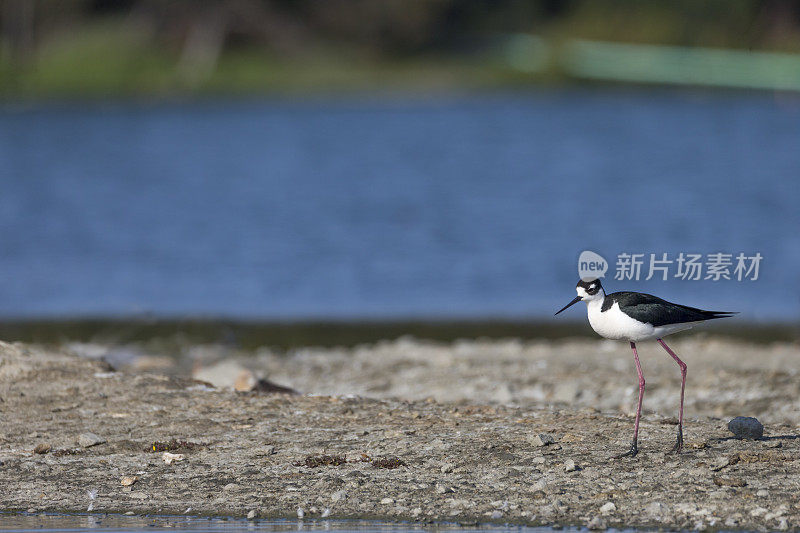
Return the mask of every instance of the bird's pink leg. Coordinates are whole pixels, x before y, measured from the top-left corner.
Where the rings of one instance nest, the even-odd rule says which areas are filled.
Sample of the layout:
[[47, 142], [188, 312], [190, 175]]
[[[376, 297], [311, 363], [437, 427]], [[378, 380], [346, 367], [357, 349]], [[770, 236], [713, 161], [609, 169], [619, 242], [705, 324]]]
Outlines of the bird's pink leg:
[[656, 339], [677, 363], [680, 367], [682, 379], [680, 399], [680, 403], [679, 420], [677, 441], [672, 451], [678, 453], [681, 451], [683, 443], [682, 426], [683, 420], [684, 398], [684, 393], [687, 370], [687, 366], [666, 344], [661, 338]]
[[643, 396], [645, 389], [645, 381], [634, 341], [629, 343], [633, 352], [639, 380], [639, 393], [637, 411], [635, 422], [633, 441], [630, 450], [615, 457], [618, 458], [629, 456], [634, 457], [638, 452], [638, 435], [639, 425], [642, 407]]

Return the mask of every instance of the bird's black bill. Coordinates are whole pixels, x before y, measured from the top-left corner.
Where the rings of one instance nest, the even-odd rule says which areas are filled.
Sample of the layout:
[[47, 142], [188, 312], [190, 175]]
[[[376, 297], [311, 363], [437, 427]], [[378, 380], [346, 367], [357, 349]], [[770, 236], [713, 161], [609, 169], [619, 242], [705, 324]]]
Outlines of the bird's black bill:
[[556, 312], [554, 316], [557, 315], [571, 306], [580, 301], [581, 301], [582, 297], [580, 296], [576, 296], [572, 301], [560, 310]]

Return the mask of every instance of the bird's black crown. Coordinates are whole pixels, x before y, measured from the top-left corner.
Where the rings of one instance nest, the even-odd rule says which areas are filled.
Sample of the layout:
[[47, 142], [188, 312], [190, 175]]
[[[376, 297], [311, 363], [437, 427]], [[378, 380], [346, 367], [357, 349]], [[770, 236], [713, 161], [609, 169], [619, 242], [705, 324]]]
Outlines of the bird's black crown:
[[584, 289], [588, 294], [593, 295], [603, 288], [599, 279], [595, 279], [587, 281], [581, 280], [577, 283], [576, 287], [580, 287]]

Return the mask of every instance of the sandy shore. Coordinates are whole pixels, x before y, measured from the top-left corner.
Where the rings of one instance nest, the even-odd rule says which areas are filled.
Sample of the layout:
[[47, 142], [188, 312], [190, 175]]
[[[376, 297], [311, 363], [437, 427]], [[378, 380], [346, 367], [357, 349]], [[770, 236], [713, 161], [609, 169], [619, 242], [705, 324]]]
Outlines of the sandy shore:
[[[672, 346], [688, 362], [686, 452], [677, 456], [664, 453], [674, 442], [679, 382], [677, 367], [655, 344], [643, 343], [640, 353], [648, 385], [639, 456], [615, 462], [610, 457], [628, 447], [636, 398], [636, 376], [627, 344], [599, 341], [465, 341], [438, 345], [406, 339], [347, 349], [302, 349], [284, 353], [262, 350], [253, 357], [216, 346], [196, 346], [172, 360], [146, 353], [127, 359], [128, 368], [116, 372], [104, 363], [57, 350], [0, 344], [0, 462], [3, 509], [133, 512], [281, 517], [349, 517], [625, 527], [783, 529], [800, 527], [800, 348], [795, 344], [752, 345], [712, 338], [687, 337]], [[198, 368], [224, 379], [246, 367], [252, 374], [299, 390], [298, 395], [237, 392], [225, 387], [213, 388], [180, 376]], [[756, 416], [764, 423], [767, 440], [733, 441], [725, 425], [735, 415]], [[167, 465], [152, 444], [185, 456]], [[87, 447], [95, 437], [104, 442]]]

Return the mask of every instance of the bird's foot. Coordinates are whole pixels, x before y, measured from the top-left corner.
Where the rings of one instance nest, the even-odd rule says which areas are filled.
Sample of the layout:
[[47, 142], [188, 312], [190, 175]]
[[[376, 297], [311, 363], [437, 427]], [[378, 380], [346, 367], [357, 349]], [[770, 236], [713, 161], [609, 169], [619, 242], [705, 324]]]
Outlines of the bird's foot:
[[683, 441], [682, 426], [679, 425], [677, 437], [676, 442], [672, 449], [671, 449], [669, 453], [679, 454], [682, 450], [683, 445]]
[[627, 451], [621, 454], [614, 456], [613, 459], [621, 459], [625, 457], [635, 457], [638, 453], [638, 446], [635, 440], [632, 443], [631, 448]]

